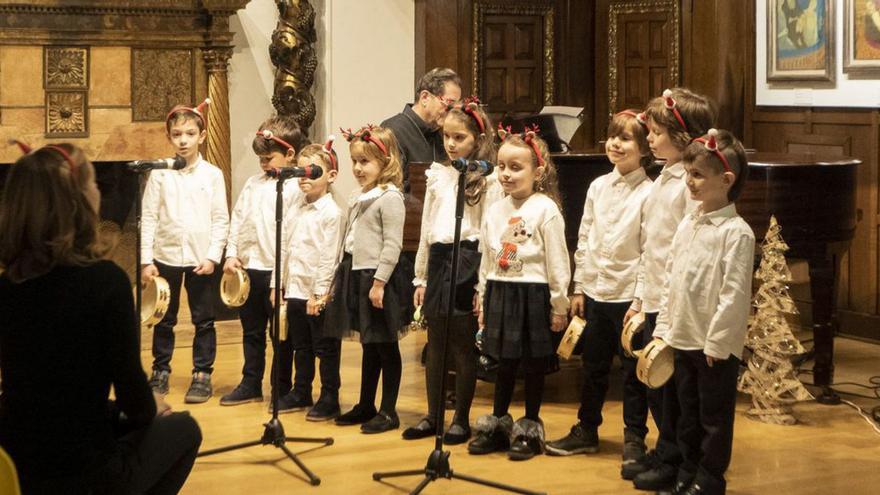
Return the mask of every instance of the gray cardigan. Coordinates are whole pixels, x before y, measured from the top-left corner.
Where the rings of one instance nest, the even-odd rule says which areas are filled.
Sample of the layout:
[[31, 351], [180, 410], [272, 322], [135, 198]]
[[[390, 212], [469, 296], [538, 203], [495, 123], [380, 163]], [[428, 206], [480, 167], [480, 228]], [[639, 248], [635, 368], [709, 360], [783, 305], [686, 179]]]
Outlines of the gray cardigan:
[[[345, 234], [342, 238], [343, 247], [354, 224], [354, 247], [352, 255], [352, 270], [375, 269], [375, 279], [387, 282], [397, 264], [402, 247], [405, 214], [404, 195], [396, 188], [387, 188], [377, 197], [366, 199], [358, 199], [350, 206]], [[341, 248], [340, 253], [345, 251]]]

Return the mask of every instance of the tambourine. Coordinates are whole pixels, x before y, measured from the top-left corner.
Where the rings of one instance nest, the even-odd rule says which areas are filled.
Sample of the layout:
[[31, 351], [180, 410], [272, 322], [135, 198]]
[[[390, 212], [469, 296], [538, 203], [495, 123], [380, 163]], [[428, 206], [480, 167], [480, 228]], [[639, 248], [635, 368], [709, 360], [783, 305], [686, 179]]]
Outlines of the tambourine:
[[671, 377], [674, 370], [674, 360], [673, 349], [661, 340], [655, 339], [650, 342], [642, 350], [633, 350], [633, 341], [636, 335], [643, 331], [645, 324], [645, 314], [641, 312], [632, 317], [624, 327], [621, 336], [621, 345], [627, 355], [638, 359], [636, 370], [636, 375], [639, 380], [652, 389], [661, 388]]
[[143, 326], [151, 327], [162, 320], [168, 308], [170, 300], [170, 288], [168, 282], [163, 277], [156, 276], [150, 281], [145, 283], [142, 292], [142, 299], [140, 319]]
[[246, 271], [237, 267], [232, 273], [224, 272], [220, 284], [220, 296], [224, 304], [230, 307], [240, 307], [245, 303], [249, 295], [250, 287], [250, 280]]
[[579, 340], [585, 328], [586, 324], [585, 320], [578, 316], [574, 316], [562, 337], [557, 349], [557, 354], [564, 359], [570, 359]]
[[633, 357], [637, 357], [633, 350], [633, 341], [636, 335], [640, 333], [644, 330], [645, 322], [645, 315], [643, 312], [639, 312], [631, 317], [622, 330], [620, 339], [622, 348], [627, 356]]

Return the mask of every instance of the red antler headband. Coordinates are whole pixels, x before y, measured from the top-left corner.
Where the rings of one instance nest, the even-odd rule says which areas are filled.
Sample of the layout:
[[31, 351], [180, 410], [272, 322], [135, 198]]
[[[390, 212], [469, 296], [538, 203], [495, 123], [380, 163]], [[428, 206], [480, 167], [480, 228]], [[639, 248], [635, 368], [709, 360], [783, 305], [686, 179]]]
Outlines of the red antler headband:
[[328, 154], [332, 170], [338, 170], [338, 166], [337, 164], [335, 155], [333, 151], [333, 144], [337, 136], [330, 134], [326, 143], [322, 146], [322, 150]]
[[267, 140], [271, 140], [290, 150], [296, 150], [293, 146], [284, 140], [274, 135], [271, 130], [266, 129], [261, 131], [256, 132], [256, 136], [262, 137]]
[[628, 110], [623, 110], [614, 115], [615, 117], [621, 115], [625, 115], [630, 116], [636, 119], [639, 124], [647, 129], [647, 119], [645, 113], [638, 113]]
[[464, 100], [464, 104], [451, 104], [447, 106], [447, 111], [458, 108], [473, 119], [477, 124], [481, 133], [485, 133], [486, 130], [484, 121], [476, 111], [479, 107], [480, 103], [479, 99], [475, 96], [470, 96]]
[[[68, 152], [59, 146], [53, 145], [47, 145], [40, 149], [46, 149], [51, 150], [61, 155], [62, 157], [69, 166], [73, 180], [76, 181], [78, 173], [78, 167]], [[34, 151], [28, 144], [16, 139], [10, 139], [7, 143], [17, 145], [24, 155], [30, 154]]]
[[719, 132], [713, 128], [708, 131], [708, 139], [701, 137], [693, 140], [697, 142], [703, 143], [706, 150], [714, 153], [720, 160], [726, 172], [732, 172], [732, 170], [727, 159], [718, 147], [716, 138]]
[[665, 89], [662, 95], [665, 101], [666, 108], [672, 112], [684, 131], [689, 132], [688, 128], [682, 116], [679, 111], [676, 107], [676, 102], [672, 95], [672, 91], [669, 89]]
[[375, 128], [372, 124], [368, 124], [356, 132], [352, 132], [350, 128], [347, 131], [341, 128], [340, 130], [347, 141], [351, 142], [358, 138], [366, 142], [371, 142], [379, 148], [386, 157], [390, 156], [384, 143], [380, 140], [372, 136], [370, 131]]
[[[535, 139], [540, 130], [537, 124], [532, 124], [532, 126], [526, 126], [520, 136], [523, 140], [532, 150], [535, 154], [539, 166], [545, 166], [545, 162]], [[512, 135], [512, 126], [503, 127], [499, 122], [497, 133], [502, 141], [504, 141]]]
[[194, 108], [183, 106], [185, 105], [178, 105], [171, 109], [171, 111], [167, 114], [166, 119], [166, 123], [176, 112], [183, 111], [188, 111], [194, 113], [204, 120], [204, 114], [208, 107], [212, 102], [210, 98], [205, 98], [205, 100]]

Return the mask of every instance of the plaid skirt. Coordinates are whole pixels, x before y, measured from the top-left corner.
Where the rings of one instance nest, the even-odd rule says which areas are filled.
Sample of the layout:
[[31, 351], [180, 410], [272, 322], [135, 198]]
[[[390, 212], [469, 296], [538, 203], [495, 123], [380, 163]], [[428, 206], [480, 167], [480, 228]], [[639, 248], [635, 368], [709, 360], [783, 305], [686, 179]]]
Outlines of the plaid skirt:
[[[451, 279], [452, 257], [452, 244], [435, 243], [430, 245], [428, 264], [428, 284], [425, 291], [422, 314], [431, 319], [446, 318], [449, 286]], [[478, 273], [481, 260], [481, 255], [478, 249], [478, 241], [461, 241], [460, 253], [456, 285], [455, 302], [453, 306], [453, 316], [465, 316], [473, 313], [473, 299], [478, 278]]]
[[325, 311], [324, 336], [337, 338], [354, 337], [363, 343], [387, 343], [396, 342], [406, 334], [413, 315], [412, 299], [413, 287], [411, 282], [414, 275], [411, 261], [406, 256], [401, 256], [384, 288], [383, 309], [375, 308], [369, 300], [369, 292], [373, 284], [375, 269], [352, 270], [352, 256], [346, 253], [337, 269], [334, 279], [332, 295]]
[[488, 280], [483, 298], [484, 323], [482, 352], [495, 359], [543, 358], [555, 355], [554, 339], [550, 329], [551, 313], [549, 286], [545, 283], [523, 283]]

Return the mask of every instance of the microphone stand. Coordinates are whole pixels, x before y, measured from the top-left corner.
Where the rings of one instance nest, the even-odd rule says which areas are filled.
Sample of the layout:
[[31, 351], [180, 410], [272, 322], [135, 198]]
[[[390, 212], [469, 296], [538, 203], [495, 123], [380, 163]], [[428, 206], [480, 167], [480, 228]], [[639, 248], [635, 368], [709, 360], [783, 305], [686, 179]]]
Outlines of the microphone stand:
[[196, 457], [203, 457], [258, 445], [272, 445], [282, 450], [307, 476], [311, 485], [315, 486], [320, 484], [321, 480], [303, 464], [295, 453], [288, 449], [284, 442], [319, 443], [328, 446], [334, 443], [334, 438], [320, 438], [286, 437], [282, 423], [278, 418], [278, 409], [279, 393], [278, 388], [280, 308], [280, 304], [284, 304], [281, 294], [281, 269], [280, 265], [281, 239], [283, 216], [283, 191], [285, 179], [282, 175], [277, 179], [276, 190], [275, 223], [275, 271], [274, 276], [275, 286], [274, 290], [275, 302], [270, 334], [273, 350], [271, 383], [272, 418], [263, 425], [265, 429], [260, 439], [208, 450], [198, 453]]
[[447, 359], [449, 323], [453, 315], [453, 306], [455, 299], [460, 248], [461, 228], [464, 207], [465, 171], [459, 170], [454, 233], [451, 270], [444, 327], [441, 333], [441, 345], [442, 365], [440, 370], [441, 388], [437, 397], [436, 413], [434, 419], [436, 429], [435, 444], [425, 467], [421, 469], [387, 472], [377, 472], [372, 475], [374, 481], [380, 481], [385, 478], [418, 475], [425, 476], [410, 495], [418, 495], [431, 483], [440, 478], [457, 479], [514, 493], [529, 495], [546, 495], [542, 492], [537, 492], [457, 473], [452, 470], [449, 463], [450, 451], [443, 451], [443, 441], [445, 414], [446, 379], [448, 371]]

